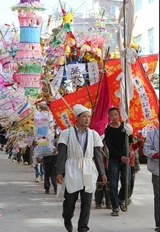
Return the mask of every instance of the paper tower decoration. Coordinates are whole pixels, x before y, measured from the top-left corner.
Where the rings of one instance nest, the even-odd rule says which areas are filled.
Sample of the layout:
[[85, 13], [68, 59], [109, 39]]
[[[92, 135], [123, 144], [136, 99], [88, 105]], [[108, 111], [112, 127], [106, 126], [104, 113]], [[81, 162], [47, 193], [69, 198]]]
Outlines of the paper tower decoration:
[[9, 53], [2, 48], [0, 48], [0, 64], [2, 65], [3, 69], [7, 69], [10, 68], [10, 63], [12, 58]]
[[17, 10], [18, 12], [18, 17], [20, 25], [20, 38], [19, 49], [15, 57], [15, 61], [17, 62], [18, 66], [18, 71], [16, 74], [14, 79], [17, 83], [19, 87], [24, 87], [26, 92], [30, 92], [30, 90], [39, 92], [41, 75], [42, 71], [42, 60], [43, 62], [42, 54], [42, 50], [40, 44], [40, 32], [42, 24], [42, 17], [38, 13], [44, 10], [45, 10], [40, 2], [40, 0], [20, 0], [20, 3], [13, 7], [12, 6], [12, 10]]

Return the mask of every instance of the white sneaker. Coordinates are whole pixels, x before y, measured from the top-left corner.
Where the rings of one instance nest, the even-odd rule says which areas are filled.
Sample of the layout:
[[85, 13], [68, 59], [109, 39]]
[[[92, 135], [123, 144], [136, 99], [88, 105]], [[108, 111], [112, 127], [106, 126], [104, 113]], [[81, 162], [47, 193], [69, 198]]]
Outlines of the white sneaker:
[[41, 178], [41, 180], [44, 180], [44, 175], [42, 175]]
[[27, 165], [28, 165], [28, 162], [25, 162], [22, 164]]
[[36, 182], [40, 182], [40, 178], [38, 176], [35, 181]]
[[33, 168], [36, 166], [32, 164], [31, 163], [30, 167]]

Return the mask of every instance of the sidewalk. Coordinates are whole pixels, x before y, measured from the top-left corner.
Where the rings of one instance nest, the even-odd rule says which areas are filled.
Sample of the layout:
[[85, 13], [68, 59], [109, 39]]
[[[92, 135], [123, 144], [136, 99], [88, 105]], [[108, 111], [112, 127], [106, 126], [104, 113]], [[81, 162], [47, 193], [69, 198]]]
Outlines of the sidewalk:
[[[12, 162], [4, 152], [0, 151], [0, 232], [64, 232], [66, 231], [63, 225], [63, 220], [61, 216], [62, 212], [62, 206], [63, 198], [58, 198], [51, 193], [47, 195], [44, 192], [42, 180], [39, 184], [35, 182], [35, 173], [34, 168], [21, 164], [23, 163]], [[110, 216], [111, 210], [105, 209], [94, 209], [95, 205], [93, 201], [89, 225], [90, 229], [89, 232], [150, 232], [154, 231], [153, 193], [151, 181], [151, 175], [146, 168], [146, 164], [141, 164], [141, 170], [136, 174], [136, 178], [134, 192], [132, 198], [133, 203], [129, 205], [128, 209], [125, 213], [121, 211], [119, 217]], [[74, 228], [73, 232], [77, 232], [77, 222], [79, 214], [80, 202], [77, 202], [74, 219], [72, 220]]]

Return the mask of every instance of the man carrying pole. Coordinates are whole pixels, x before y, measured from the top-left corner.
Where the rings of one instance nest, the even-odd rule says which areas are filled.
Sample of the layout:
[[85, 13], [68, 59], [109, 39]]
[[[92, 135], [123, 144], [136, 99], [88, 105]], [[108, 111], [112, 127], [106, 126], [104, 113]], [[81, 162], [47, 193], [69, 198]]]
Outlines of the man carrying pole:
[[[110, 186], [110, 195], [112, 207], [112, 211], [111, 215], [114, 216], [119, 216], [119, 207], [124, 213], [127, 209], [124, 204], [125, 198], [125, 193], [126, 185], [128, 189], [128, 182], [126, 183], [126, 178], [125, 180], [126, 175], [128, 175], [126, 172], [126, 165], [128, 168], [130, 160], [125, 150], [126, 136], [126, 131], [124, 127], [124, 122], [120, 122], [120, 115], [118, 109], [115, 107], [111, 107], [108, 112], [109, 118], [111, 122], [107, 127], [105, 130], [105, 139], [109, 152], [108, 173], [109, 180]], [[128, 143], [133, 143], [131, 134], [128, 138]], [[121, 186], [118, 192], [118, 185], [119, 179], [120, 177], [121, 185]], [[128, 201], [128, 196], [127, 199]]]
[[[125, 142], [125, 149], [126, 157], [129, 158], [129, 149], [128, 136], [132, 134], [133, 131], [131, 126], [128, 122], [128, 115], [130, 103], [130, 101], [133, 97], [134, 93], [134, 88], [132, 74], [131, 63], [135, 63], [137, 55], [136, 51], [131, 48], [130, 47], [132, 35], [132, 31], [134, 24], [134, 0], [123, 0], [123, 6], [120, 12], [118, 29], [117, 36], [118, 45], [120, 53], [120, 57], [122, 72], [118, 75], [117, 80], [120, 80], [120, 89], [115, 93], [120, 99], [120, 114], [124, 123], [124, 127], [126, 131], [129, 131], [126, 133]], [[127, 210], [128, 202], [128, 185], [129, 181], [128, 178], [129, 174], [128, 167], [128, 163], [126, 166], [125, 179], [126, 177], [125, 184], [126, 188], [125, 193], [125, 206]], [[123, 18], [123, 24], [124, 24], [123, 28], [124, 34], [124, 43], [122, 42], [121, 31], [121, 21]], [[128, 4], [127, 13], [126, 10], [126, 4]]]

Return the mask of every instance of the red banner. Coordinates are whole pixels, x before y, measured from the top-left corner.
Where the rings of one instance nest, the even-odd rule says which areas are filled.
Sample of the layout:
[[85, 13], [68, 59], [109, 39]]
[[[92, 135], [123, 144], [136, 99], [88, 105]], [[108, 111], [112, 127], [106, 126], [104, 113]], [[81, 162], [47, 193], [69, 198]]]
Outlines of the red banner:
[[[144, 72], [142, 65], [143, 62], [148, 63], [148, 74], [154, 73], [158, 59], [158, 55], [153, 55], [149, 56], [137, 58], [136, 63], [132, 65], [132, 70], [134, 85], [134, 96], [130, 103], [129, 117], [130, 121], [131, 124], [134, 130], [134, 135], [138, 133], [138, 130], [140, 130], [151, 122], [151, 121], [158, 120], [158, 110], [159, 108], [158, 103], [158, 99], [155, 91], [152, 85]], [[121, 70], [119, 59], [115, 59], [117, 60], [108, 60], [106, 63], [106, 67], [108, 71], [108, 80], [109, 88], [112, 100], [112, 104], [119, 109], [119, 105], [120, 99], [113, 93], [120, 88], [120, 82], [116, 80], [117, 77]]]
[[[147, 77], [141, 64], [148, 63], [148, 69], [147, 74], [151, 74], [155, 72], [156, 67], [158, 59], [158, 54], [152, 54], [154, 55], [142, 56], [137, 58], [136, 63], [132, 65], [134, 86], [134, 96], [130, 103], [129, 117], [131, 125], [132, 125], [134, 130], [134, 134], [137, 134], [138, 130], [140, 130], [148, 124], [153, 120], [157, 120], [158, 106], [158, 100], [155, 91]], [[91, 86], [83, 87], [79, 90], [75, 92], [65, 96], [57, 101], [50, 102], [50, 109], [56, 121], [62, 130], [66, 128], [66, 127], [75, 123], [75, 118], [72, 111], [72, 107], [76, 104], [81, 104], [91, 109], [93, 104], [94, 105], [98, 89], [98, 83]], [[114, 93], [120, 86], [120, 82], [116, 80], [117, 76], [121, 71], [120, 59], [114, 59], [112, 60], [107, 60], [106, 67], [108, 75], [108, 85], [112, 101], [112, 105], [113, 105], [119, 108], [119, 100]], [[97, 103], [98, 98], [95, 102]]]
[[152, 54], [150, 55], [144, 56], [140, 56], [139, 58], [140, 62], [144, 65], [144, 68], [146, 63], [147, 65], [147, 69], [145, 71], [146, 74], [149, 75], [154, 73], [157, 65], [158, 59], [158, 54]]
[[96, 107], [94, 115], [93, 120], [90, 127], [98, 132], [100, 136], [104, 134], [104, 132], [105, 128], [108, 123], [108, 111], [109, 109], [112, 105], [111, 97], [110, 96], [110, 92], [108, 86], [108, 79], [107, 74], [105, 71], [104, 74], [102, 81], [102, 86], [100, 92], [98, 101]]
[[[75, 117], [72, 111], [71, 111], [74, 105], [77, 104], [81, 104], [88, 108], [91, 108], [92, 110], [92, 104], [94, 105], [97, 93], [98, 87], [98, 83], [95, 84], [87, 87], [83, 87], [79, 90], [75, 92], [65, 96], [62, 98], [58, 100], [51, 102], [50, 103], [50, 109], [56, 121], [62, 130], [66, 128], [67, 126], [76, 124], [75, 123]], [[98, 98], [96, 101], [97, 102]]]

